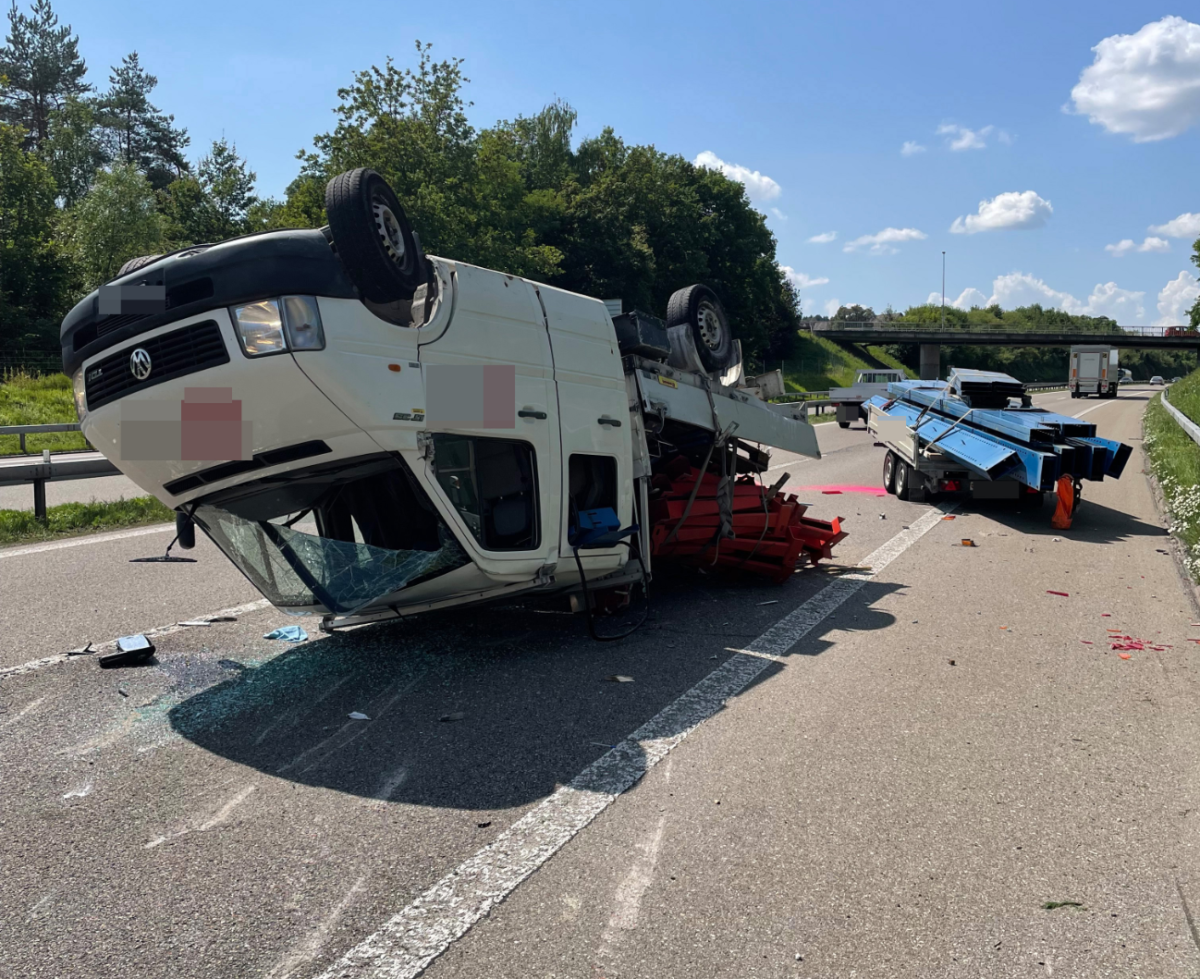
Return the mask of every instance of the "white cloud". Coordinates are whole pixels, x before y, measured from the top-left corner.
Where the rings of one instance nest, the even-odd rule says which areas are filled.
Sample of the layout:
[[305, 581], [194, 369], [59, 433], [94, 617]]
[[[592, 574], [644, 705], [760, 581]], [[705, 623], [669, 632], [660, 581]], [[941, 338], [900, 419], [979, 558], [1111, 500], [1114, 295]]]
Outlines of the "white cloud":
[[787, 215], [778, 208], [772, 206], [771, 212], [777, 219], [781, 221], [786, 222], [788, 219]]
[[1085, 303], [1070, 294], [1053, 289], [1042, 280], [1026, 273], [1015, 272], [995, 278], [993, 285], [993, 293], [985, 305], [998, 304], [1007, 308], [1029, 305], [1033, 303], [1058, 308], [1075, 315], [1108, 316], [1121, 323], [1132, 324], [1141, 321], [1145, 315], [1143, 303], [1145, 292], [1121, 289], [1113, 282], [1097, 284]]
[[1134, 34], [1107, 36], [1094, 47], [1095, 57], [1093, 64], [1084, 69], [1071, 93], [1074, 113], [1084, 115], [1110, 132], [1130, 135], [1136, 143], [1175, 137], [1200, 120], [1200, 26], [1177, 16], [1166, 16], [1162, 20], [1147, 24]]
[[842, 304], [840, 300], [835, 298], [826, 301], [823, 307], [825, 314], [830, 317], [834, 316]]
[[1194, 239], [1200, 235], [1200, 214], [1196, 213], [1186, 212], [1164, 224], [1155, 226], [1150, 226], [1149, 230], [1156, 233], [1170, 237]]
[[997, 134], [997, 138], [999, 142], [1005, 145], [1011, 145], [1014, 141], [1014, 137], [1005, 130], [1000, 130]]
[[780, 196], [782, 189], [776, 181], [762, 173], [737, 164], [728, 163], [722, 160], [711, 151], [706, 150], [697, 155], [694, 161], [694, 165], [720, 171], [727, 177], [743, 184], [750, 200], [756, 204], [774, 200]]
[[898, 250], [892, 245], [900, 243], [928, 238], [926, 234], [914, 228], [905, 228], [901, 229], [889, 227], [873, 235], [864, 235], [845, 244], [842, 251], [849, 253], [868, 246], [871, 254], [893, 254]]
[[[947, 298], [947, 305], [964, 310], [968, 310], [974, 306], [985, 307], [989, 304], [988, 297], [979, 290], [969, 286], [955, 299]], [[942, 295], [938, 292], [931, 292], [926, 304], [940, 306], [942, 301]]]
[[1134, 251], [1142, 253], [1157, 252], [1165, 252], [1170, 250], [1170, 243], [1161, 237], [1146, 237], [1140, 245], [1136, 243], [1131, 239], [1124, 239], [1117, 243], [1106, 245], [1105, 250], [1109, 252], [1115, 257], [1122, 257], [1126, 254]]
[[837, 231], [818, 234], [807, 239], [809, 243], [828, 243], [834, 241], [837, 237]]
[[949, 230], [954, 233], [974, 234], [978, 232], [1007, 229], [1029, 229], [1042, 227], [1052, 212], [1051, 203], [1029, 189], [1024, 192], [1008, 192], [1000, 194], [990, 200], [981, 201], [977, 213], [956, 218]]
[[927, 147], [919, 144], [915, 141], [905, 141], [900, 151], [901, 155], [905, 156], [909, 156], [925, 152]]
[[959, 125], [946, 123], [938, 127], [935, 134], [947, 136], [948, 147], [953, 151], [962, 151], [970, 149], [984, 149], [986, 145], [985, 139], [993, 130], [995, 126], [989, 125], [985, 126], [978, 130], [973, 130]]
[[1158, 295], [1157, 309], [1161, 315], [1156, 325], [1166, 326], [1175, 325], [1186, 325], [1189, 321], [1189, 311], [1200, 296], [1200, 284], [1188, 271], [1181, 271], [1177, 277], [1167, 283]]
[[780, 265], [780, 269], [797, 289], [803, 289], [828, 284], [830, 280], [826, 277], [813, 278], [802, 272], [796, 272], [792, 267]]

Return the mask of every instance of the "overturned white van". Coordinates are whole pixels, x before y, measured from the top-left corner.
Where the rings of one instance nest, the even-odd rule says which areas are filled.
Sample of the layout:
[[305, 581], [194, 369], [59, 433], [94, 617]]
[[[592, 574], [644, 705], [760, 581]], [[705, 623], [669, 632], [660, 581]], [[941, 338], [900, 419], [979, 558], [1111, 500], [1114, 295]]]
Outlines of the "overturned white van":
[[[393, 193], [373, 171], [356, 169], [329, 182], [326, 228], [269, 232], [136, 260], [70, 311], [62, 326], [63, 357], [86, 437], [130, 478], [178, 512], [183, 533], [194, 520], [272, 604], [289, 611], [321, 614], [330, 626], [525, 593], [626, 588], [648, 577], [652, 554], [699, 554], [698, 529], [716, 528], [705, 559], [749, 541], [751, 567], [767, 560], [791, 571], [805, 556], [816, 561], [842, 535], [837, 525], [804, 519], [794, 500], [760, 485], [769, 445], [818, 456], [814, 434], [798, 406], [769, 406], [741, 388], [740, 352], [715, 294], [701, 285], [680, 290], [672, 299], [666, 324], [640, 313], [612, 316], [602, 301], [424, 253]], [[673, 497], [672, 485], [690, 488], [688, 507], [653, 507]]]

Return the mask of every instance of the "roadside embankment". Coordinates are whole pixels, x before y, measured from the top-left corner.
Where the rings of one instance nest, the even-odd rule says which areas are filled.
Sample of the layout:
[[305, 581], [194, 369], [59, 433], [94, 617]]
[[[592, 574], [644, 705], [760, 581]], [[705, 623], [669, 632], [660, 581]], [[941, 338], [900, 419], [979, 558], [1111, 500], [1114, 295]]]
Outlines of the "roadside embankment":
[[[1144, 415], [1144, 446], [1150, 471], [1157, 481], [1161, 490], [1170, 532], [1179, 540], [1184, 554], [1184, 564], [1193, 581], [1200, 582], [1200, 447], [1175, 420], [1162, 403], [1162, 395], [1157, 395], [1149, 402]], [[1193, 420], [1200, 419], [1200, 372], [1196, 372], [1171, 387], [1169, 398], [1172, 405]]]

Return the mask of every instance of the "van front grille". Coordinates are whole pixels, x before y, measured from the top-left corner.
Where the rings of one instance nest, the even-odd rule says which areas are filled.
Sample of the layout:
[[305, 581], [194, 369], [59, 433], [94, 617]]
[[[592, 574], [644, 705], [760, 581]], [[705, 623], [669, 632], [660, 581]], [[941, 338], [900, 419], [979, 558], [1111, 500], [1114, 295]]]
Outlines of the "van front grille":
[[[229, 362], [230, 358], [217, 323], [210, 320], [159, 335], [128, 346], [88, 367], [85, 372], [87, 407], [93, 410], [132, 392], [138, 392], [170, 380]], [[143, 379], [137, 379], [131, 368], [131, 356], [135, 350], [143, 350], [149, 355], [150, 373]]]

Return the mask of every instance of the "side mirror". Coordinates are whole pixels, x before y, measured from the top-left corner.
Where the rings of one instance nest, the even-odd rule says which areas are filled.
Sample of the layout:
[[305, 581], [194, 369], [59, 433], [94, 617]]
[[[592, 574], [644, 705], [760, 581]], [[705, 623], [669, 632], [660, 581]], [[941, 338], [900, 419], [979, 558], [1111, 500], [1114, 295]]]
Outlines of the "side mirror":
[[183, 549], [193, 549], [195, 545], [195, 525], [190, 515], [177, 510], [176, 515], [176, 533], [179, 547]]

